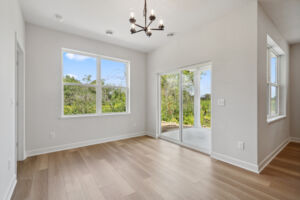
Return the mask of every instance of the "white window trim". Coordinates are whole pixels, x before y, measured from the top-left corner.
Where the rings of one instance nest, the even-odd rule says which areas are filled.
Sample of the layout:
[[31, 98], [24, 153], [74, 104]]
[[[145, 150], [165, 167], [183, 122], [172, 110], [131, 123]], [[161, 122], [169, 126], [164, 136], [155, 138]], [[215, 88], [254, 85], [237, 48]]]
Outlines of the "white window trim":
[[[268, 47], [267, 50], [267, 75], [268, 95], [268, 107], [267, 122], [269, 123], [282, 119], [286, 117], [285, 115], [281, 114], [280, 109], [280, 103], [281, 105], [280, 98], [280, 93], [281, 88], [280, 77], [281, 59], [281, 55], [278, 54], [272, 47]], [[271, 82], [271, 70], [270, 63], [271, 53], [272, 53], [277, 57], [276, 70], [276, 82], [274, 83]], [[272, 86], [275, 87], [276, 87], [277, 97], [276, 95], [277, 101], [277, 113], [273, 114], [271, 114], [271, 90]]]
[[[62, 48], [61, 51], [61, 113], [59, 118], [63, 119], [74, 118], [96, 117], [107, 116], [114, 116], [119, 115], [117, 116], [127, 115], [131, 114], [130, 109], [130, 61], [122, 59], [101, 55], [85, 52], [66, 48]], [[126, 111], [124, 112], [120, 112], [102, 113], [102, 93], [101, 72], [101, 59], [107, 59], [109, 60], [121, 62], [126, 64], [126, 87], [119, 86], [113, 87], [116, 88], [125, 88], [126, 90]], [[68, 83], [64, 83], [63, 79], [64, 77], [63, 70], [64, 72], [63, 59], [63, 55], [65, 52], [70, 53], [96, 58], [97, 64], [97, 84], [93, 85], [94, 84], [86, 84]], [[64, 86], [66, 85], [74, 85], [91, 87], [95, 87], [96, 89], [96, 113], [90, 114], [65, 115], [64, 112]], [[106, 86], [104, 87], [108, 87], [110, 86]]]

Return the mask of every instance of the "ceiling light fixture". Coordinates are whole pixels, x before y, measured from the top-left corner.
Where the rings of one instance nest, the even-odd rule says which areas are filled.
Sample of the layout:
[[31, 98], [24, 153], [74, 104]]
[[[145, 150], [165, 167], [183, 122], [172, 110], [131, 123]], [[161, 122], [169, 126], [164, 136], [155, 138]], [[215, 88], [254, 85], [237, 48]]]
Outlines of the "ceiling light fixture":
[[64, 21], [63, 17], [59, 14], [55, 14], [56, 21], [57, 19], [59, 22], [63, 22]]
[[[161, 20], [160, 20], [158, 28], [150, 28], [150, 26], [156, 18], [153, 8], [149, 17], [149, 24], [147, 21], [147, 4], [146, 0], [145, 0], [144, 7], [143, 15], [145, 20], [144, 26], [142, 26], [136, 23], [136, 18], [135, 20], [134, 14], [132, 11], [130, 14], [130, 18], [129, 20], [131, 24], [131, 26], [130, 30], [131, 34], [134, 34], [139, 32], [144, 31], [147, 36], [150, 37], [152, 34], [151, 30], [152, 31], [163, 31], [164, 29], [163, 21]], [[138, 30], [136, 30], [136, 26], [137, 27], [141, 28]]]
[[111, 36], [112, 34], [113, 36], [113, 31], [111, 30], [106, 30], [105, 34], [106, 32], [106, 34]]
[[167, 37], [172, 37], [176, 34], [173, 32], [171, 32], [167, 34]]

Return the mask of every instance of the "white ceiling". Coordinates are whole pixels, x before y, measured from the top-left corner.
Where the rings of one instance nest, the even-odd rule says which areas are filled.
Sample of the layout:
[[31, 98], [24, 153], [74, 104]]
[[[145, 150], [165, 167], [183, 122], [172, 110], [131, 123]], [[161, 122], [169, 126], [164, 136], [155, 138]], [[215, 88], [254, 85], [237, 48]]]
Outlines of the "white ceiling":
[[273, 22], [285, 39], [287, 39], [290, 44], [300, 42], [300, 0], [259, 0], [259, 1], [267, 15], [271, 18]]
[[[54, 29], [66, 32], [73, 33], [90, 38], [104, 41], [144, 52], [148, 52], [166, 43], [171, 39], [165, 36], [168, 32], [174, 32], [178, 35], [191, 30], [228, 13], [232, 10], [244, 4], [250, 0], [148, 0], [148, 10], [154, 9], [158, 19], [163, 19], [166, 28], [164, 32], [153, 32], [152, 38], [147, 38], [144, 33], [131, 35], [129, 31], [130, 25], [128, 20], [130, 11], [134, 11], [137, 19], [137, 23], [143, 24], [142, 15], [144, 0], [20, 0], [23, 13], [26, 21], [35, 24]], [[62, 23], [55, 19], [54, 14], [62, 15], [64, 20]], [[107, 36], [104, 32], [108, 29], [114, 30], [114, 36]], [[153, 24], [158, 24], [158, 20]]]

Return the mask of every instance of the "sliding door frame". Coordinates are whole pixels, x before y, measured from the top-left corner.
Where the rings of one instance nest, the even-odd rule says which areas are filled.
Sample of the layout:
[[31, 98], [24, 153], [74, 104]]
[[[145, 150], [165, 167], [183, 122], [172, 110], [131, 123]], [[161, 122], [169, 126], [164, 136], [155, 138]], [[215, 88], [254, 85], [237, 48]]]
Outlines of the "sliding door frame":
[[[195, 147], [185, 143], [184, 144], [182, 135], [183, 127], [183, 98], [182, 91], [183, 93], [182, 78], [182, 72], [183, 70], [187, 70], [199, 68], [203, 71], [207, 70], [211, 70], [211, 78], [212, 76], [212, 63], [210, 62], [205, 62], [203, 63], [195, 64], [182, 67], [172, 70], [159, 73], [157, 73], [157, 97], [158, 95], [157, 102], [158, 107], [157, 118], [157, 125], [156, 138], [160, 138], [177, 144], [189, 148], [205, 153], [210, 155], [211, 151], [211, 149], [208, 150]], [[162, 135], [161, 128], [161, 76], [164, 75], [168, 75], [170, 74], [178, 74], [179, 76], [179, 140], [176, 140]], [[212, 104], [213, 96], [211, 93], [211, 127], [210, 129], [212, 130], [212, 116], [213, 118], [212, 112], [213, 108]], [[212, 131], [211, 132], [211, 140], [209, 141], [212, 141]], [[211, 89], [212, 87], [212, 79], [211, 81]], [[212, 147], [211, 143], [210, 146]]]

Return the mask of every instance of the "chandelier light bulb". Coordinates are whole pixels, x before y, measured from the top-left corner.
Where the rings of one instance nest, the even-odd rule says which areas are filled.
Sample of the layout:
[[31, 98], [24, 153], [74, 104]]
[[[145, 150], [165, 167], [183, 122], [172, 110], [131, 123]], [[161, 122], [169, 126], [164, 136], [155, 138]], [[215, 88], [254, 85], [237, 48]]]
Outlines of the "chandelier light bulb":
[[147, 28], [146, 34], [149, 38], [152, 34], [151, 29], [149, 28]]
[[163, 20], [160, 20], [159, 24], [159, 28], [160, 30], [164, 30]]
[[131, 24], [130, 32], [133, 34], [134, 33], [136, 33], [135, 24]]
[[154, 14], [154, 10], [152, 8], [151, 13], [149, 17], [149, 20], [152, 21], [154, 21], [156, 18]]
[[130, 18], [134, 18], [134, 12], [131, 12], [130, 14]]
[[130, 14], [130, 19], [129, 20], [131, 24], [133, 24], [137, 21], [136, 20], [134, 17], [134, 13], [132, 11]]

